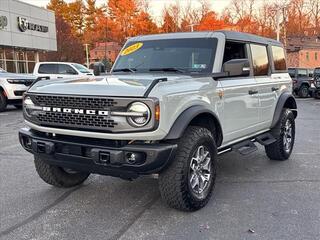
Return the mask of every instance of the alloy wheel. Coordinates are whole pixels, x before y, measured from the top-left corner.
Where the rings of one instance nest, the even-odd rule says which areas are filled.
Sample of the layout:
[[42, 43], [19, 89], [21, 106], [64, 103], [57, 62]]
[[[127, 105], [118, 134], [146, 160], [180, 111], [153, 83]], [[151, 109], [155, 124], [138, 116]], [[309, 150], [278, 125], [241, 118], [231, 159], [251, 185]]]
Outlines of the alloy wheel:
[[205, 193], [208, 188], [209, 188], [212, 174], [211, 163], [211, 156], [209, 151], [205, 146], [201, 145], [197, 149], [194, 153], [190, 162], [190, 164], [189, 183], [192, 191], [196, 197], [201, 198], [205, 197]]
[[288, 152], [291, 150], [292, 144], [293, 135], [292, 134], [293, 130], [292, 132], [292, 124], [288, 118], [285, 124], [284, 129], [283, 142], [285, 151]]

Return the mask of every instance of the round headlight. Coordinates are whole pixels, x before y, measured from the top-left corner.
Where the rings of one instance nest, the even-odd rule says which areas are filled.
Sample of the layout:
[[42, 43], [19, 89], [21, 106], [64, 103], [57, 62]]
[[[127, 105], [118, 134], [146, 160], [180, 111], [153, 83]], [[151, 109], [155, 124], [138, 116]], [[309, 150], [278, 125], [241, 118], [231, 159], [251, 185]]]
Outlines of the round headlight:
[[130, 104], [128, 108], [128, 112], [132, 113], [132, 116], [128, 117], [128, 121], [132, 126], [137, 127], [142, 127], [146, 125], [149, 121], [151, 117], [151, 113], [149, 107], [145, 104], [141, 102], [135, 102], [131, 104]]

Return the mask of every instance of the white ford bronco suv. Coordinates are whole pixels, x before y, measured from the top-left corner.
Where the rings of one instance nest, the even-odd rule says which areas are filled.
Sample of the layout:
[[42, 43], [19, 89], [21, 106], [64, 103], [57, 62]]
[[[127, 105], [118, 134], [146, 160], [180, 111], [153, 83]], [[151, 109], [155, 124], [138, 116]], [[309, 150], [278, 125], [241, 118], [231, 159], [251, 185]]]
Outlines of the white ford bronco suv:
[[295, 119], [297, 115], [297, 104], [292, 94], [292, 82], [287, 70], [284, 50], [280, 42], [248, 34], [225, 31], [212, 32], [175, 33], [134, 37], [128, 40], [119, 55], [109, 75], [103, 78], [90, 79], [84, 78], [51, 81], [47, 80], [37, 81], [24, 96], [24, 115], [27, 128], [20, 129], [19, 138], [22, 146], [34, 155], [36, 169], [41, 178], [49, 184], [59, 187], [71, 187], [82, 183], [92, 173], [112, 176], [130, 180], [145, 175], [158, 176], [161, 196], [171, 207], [186, 211], [191, 211], [199, 209], [206, 205], [212, 194], [215, 183], [217, 168], [217, 155], [233, 150], [243, 154], [248, 154], [257, 149], [256, 143], [263, 144], [268, 157], [273, 160], [285, 160], [289, 158], [293, 148], [295, 136]]

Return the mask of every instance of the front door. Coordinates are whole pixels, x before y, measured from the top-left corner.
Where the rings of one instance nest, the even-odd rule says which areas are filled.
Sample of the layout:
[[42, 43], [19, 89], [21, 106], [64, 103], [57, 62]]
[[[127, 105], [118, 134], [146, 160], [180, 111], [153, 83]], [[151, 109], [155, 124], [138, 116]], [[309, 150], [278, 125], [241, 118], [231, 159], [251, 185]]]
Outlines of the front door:
[[[220, 79], [219, 84], [223, 92], [223, 103], [224, 105], [222, 126], [224, 130], [224, 143], [229, 143], [237, 139], [247, 136], [256, 132], [259, 121], [259, 96], [256, 81], [252, 73], [247, 77], [236, 77]], [[246, 43], [230, 42], [227, 41], [226, 44], [224, 56], [224, 63], [232, 59], [249, 58], [249, 47]]]

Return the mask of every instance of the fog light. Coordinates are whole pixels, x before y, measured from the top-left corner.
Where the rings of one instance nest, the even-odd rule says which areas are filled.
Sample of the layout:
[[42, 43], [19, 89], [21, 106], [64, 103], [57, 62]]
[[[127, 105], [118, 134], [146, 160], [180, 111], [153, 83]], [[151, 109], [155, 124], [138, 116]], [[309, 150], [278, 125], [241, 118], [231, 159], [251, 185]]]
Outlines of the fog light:
[[125, 155], [125, 159], [127, 163], [132, 165], [135, 164], [142, 164], [144, 162], [145, 158], [145, 154], [143, 153], [137, 153], [131, 152], [127, 152]]
[[23, 137], [23, 140], [25, 148], [30, 149], [32, 148], [32, 143], [30, 138], [28, 137]]

